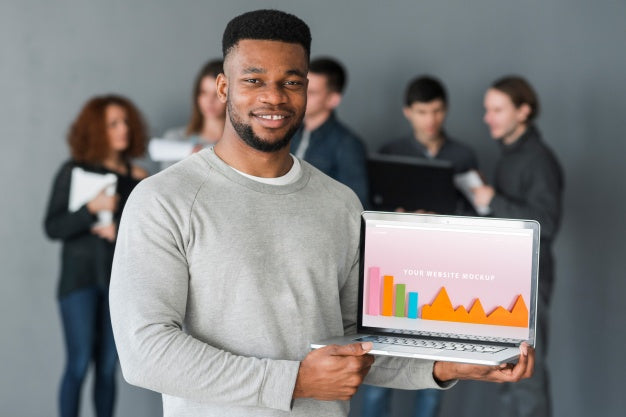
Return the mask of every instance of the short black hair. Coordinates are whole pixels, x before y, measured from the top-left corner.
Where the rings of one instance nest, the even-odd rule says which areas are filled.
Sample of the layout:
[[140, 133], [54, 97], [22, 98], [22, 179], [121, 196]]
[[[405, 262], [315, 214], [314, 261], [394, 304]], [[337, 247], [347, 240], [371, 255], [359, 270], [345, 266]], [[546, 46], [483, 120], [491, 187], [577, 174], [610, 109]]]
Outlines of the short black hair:
[[410, 107], [414, 102], [428, 103], [434, 100], [440, 99], [447, 108], [447, 94], [444, 86], [439, 80], [431, 76], [425, 76], [427, 75], [414, 78], [408, 85], [405, 94], [405, 106]]
[[277, 10], [263, 9], [245, 13], [234, 18], [228, 23], [223, 34], [222, 43], [222, 49], [224, 60], [233, 47], [237, 45], [240, 40], [248, 39], [259, 40], [269, 40], [300, 44], [305, 50], [308, 59], [310, 55], [311, 37], [310, 30], [306, 23], [294, 15]]
[[342, 93], [347, 82], [347, 74], [342, 64], [330, 57], [320, 57], [311, 61], [308, 72], [322, 75], [326, 77], [328, 89], [333, 92]]

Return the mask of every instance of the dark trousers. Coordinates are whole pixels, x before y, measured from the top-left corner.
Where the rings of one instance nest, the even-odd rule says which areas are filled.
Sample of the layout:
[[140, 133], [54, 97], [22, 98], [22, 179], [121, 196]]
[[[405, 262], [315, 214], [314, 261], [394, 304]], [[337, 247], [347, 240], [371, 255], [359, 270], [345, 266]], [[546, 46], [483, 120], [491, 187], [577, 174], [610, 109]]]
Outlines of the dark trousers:
[[91, 362], [93, 361], [95, 374], [93, 397], [97, 417], [112, 417], [115, 398], [115, 376], [117, 364], [117, 355], [111, 325], [108, 300], [108, 289], [95, 286], [91, 286], [74, 291], [60, 299], [60, 309], [64, 333], [66, 352], [66, 364], [60, 388], [60, 417], [77, 417], [79, 409], [82, 385]]
[[525, 379], [515, 383], [505, 383], [500, 386], [501, 415], [516, 417], [550, 417], [552, 414], [549, 376], [546, 361], [548, 346], [549, 299], [541, 291], [538, 300], [538, 314], [537, 337], [534, 374], [530, 379]]

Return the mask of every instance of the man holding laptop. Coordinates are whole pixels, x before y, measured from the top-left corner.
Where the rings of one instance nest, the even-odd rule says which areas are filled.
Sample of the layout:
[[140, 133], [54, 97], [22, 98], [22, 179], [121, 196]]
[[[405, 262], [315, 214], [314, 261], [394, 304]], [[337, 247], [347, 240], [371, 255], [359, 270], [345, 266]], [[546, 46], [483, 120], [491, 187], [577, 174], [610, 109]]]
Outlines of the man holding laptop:
[[124, 377], [131, 383], [163, 393], [164, 416], [283, 415], [287, 411], [296, 416], [347, 416], [350, 398], [364, 379], [371, 383], [410, 389], [448, 387], [457, 379], [478, 379], [488, 381], [517, 381], [533, 374], [534, 350], [523, 343], [517, 365], [484, 366], [401, 358], [374, 358], [366, 353], [373, 347], [369, 342], [334, 345], [310, 351], [310, 342], [355, 331], [358, 299], [359, 247], [361, 205], [352, 191], [289, 154], [289, 142], [304, 116], [311, 35], [306, 24], [295, 16], [274, 10], [260, 10], [238, 16], [229, 22], [223, 36], [224, 71], [217, 79], [218, 95], [228, 106], [224, 135], [213, 149], [206, 149], [141, 184], [130, 197], [121, 223], [111, 282], [111, 316]]

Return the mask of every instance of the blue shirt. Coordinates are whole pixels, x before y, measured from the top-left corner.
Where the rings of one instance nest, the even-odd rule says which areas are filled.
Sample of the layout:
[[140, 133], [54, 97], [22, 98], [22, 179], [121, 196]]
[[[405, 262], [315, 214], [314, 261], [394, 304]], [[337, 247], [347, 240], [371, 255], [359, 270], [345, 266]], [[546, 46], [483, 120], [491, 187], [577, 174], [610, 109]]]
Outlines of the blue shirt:
[[[311, 133], [310, 140], [303, 159], [327, 175], [351, 188], [357, 195], [364, 207], [368, 205], [367, 152], [363, 142], [357, 136], [341, 123], [337, 119], [333, 112], [325, 122]], [[291, 141], [291, 152], [295, 154], [301, 142], [304, 128], [300, 128]]]

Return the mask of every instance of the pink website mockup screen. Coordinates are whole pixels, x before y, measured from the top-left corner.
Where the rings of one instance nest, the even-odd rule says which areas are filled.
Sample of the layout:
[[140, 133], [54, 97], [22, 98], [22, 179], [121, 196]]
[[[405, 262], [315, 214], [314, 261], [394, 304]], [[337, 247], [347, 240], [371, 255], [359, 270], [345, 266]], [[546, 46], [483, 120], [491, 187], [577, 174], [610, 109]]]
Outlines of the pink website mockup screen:
[[364, 259], [363, 326], [370, 327], [517, 339], [529, 338], [529, 311], [531, 298], [533, 237], [532, 230], [522, 228], [513, 230], [487, 227], [470, 227], [414, 223], [401, 224], [387, 221], [367, 221]]

